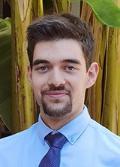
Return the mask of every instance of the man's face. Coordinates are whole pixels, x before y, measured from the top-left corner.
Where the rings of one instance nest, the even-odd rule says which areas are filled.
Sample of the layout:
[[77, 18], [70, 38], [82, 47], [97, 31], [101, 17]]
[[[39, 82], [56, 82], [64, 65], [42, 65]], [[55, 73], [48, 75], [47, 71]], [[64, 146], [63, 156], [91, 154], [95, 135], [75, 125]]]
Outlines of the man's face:
[[84, 103], [85, 94], [86, 88], [90, 87], [95, 82], [97, 74], [97, 64], [95, 68], [93, 63], [91, 69], [87, 71], [86, 68], [86, 64], [81, 46], [77, 41], [70, 39], [64, 39], [56, 41], [41, 42], [37, 43], [34, 49], [33, 60], [33, 66], [31, 70], [29, 67], [29, 74], [32, 86], [36, 100], [41, 110], [41, 115], [43, 114], [47, 116], [52, 118], [61, 119], [64, 117], [74, 117], [79, 114], [82, 110]]

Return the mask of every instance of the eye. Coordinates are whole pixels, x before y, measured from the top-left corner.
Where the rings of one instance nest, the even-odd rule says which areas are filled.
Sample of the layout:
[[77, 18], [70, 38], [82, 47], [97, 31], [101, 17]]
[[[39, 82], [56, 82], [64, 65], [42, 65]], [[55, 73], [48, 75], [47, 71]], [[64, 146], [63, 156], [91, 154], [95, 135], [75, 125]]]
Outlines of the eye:
[[41, 73], [44, 73], [48, 71], [48, 66], [44, 65], [40, 66], [35, 69]]
[[66, 71], [70, 72], [75, 70], [75, 67], [71, 65], [67, 65], [69, 66], [65, 66], [65, 71]]

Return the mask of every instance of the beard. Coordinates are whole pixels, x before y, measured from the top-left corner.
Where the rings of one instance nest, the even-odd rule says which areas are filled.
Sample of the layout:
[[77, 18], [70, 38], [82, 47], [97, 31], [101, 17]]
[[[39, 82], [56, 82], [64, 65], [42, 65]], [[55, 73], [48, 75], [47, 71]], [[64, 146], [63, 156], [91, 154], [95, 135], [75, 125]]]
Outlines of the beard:
[[49, 116], [55, 118], [60, 118], [64, 117], [68, 114], [72, 112], [72, 102], [70, 97], [68, 101], [65, 102], [67, 103], [62, 104], [58, 101], [60, 100], [55, 99], [57, 100], [53, 102], [55, 103], [53, 104], [54, 103], [50, 104], [46, 101], [45, 102], [44, 96], [41, 100], [41, 102], [42, 108], [44, 113]]

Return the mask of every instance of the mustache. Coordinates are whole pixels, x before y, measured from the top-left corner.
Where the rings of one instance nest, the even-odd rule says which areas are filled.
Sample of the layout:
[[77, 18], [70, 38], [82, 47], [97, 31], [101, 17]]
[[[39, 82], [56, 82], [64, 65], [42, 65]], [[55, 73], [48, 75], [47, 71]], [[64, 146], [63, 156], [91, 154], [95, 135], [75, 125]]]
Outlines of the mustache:
[[60, 91], [58, 92], [63, 91], [67, 93], [70, 94], [70, 91], [66, 89], [64, 85], [56, 86], [52, 85], [47, 89], [42, 91], [41, 93], [44, 94], [51, 91]]

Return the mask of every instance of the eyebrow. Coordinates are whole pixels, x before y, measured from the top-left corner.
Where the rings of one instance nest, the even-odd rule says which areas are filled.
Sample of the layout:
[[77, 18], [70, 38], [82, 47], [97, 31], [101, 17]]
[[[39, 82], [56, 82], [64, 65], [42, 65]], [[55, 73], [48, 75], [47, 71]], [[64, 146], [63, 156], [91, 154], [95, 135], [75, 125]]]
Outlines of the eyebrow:
[[42, 60], [38, 59], [33, 62], [33, 66], [40, 64], [48, 64], [50, 62], [47, 60]]
[[[63, 63], [71, 63], [80, 65], [81, 63], [79, 60], [75, 59], [67, 59], [60, 61]], [[33, 62], [33, 66], [41, 64], [48, 64], [51, 63], [47, 60], [41, 59], [42, 60], [38, 59], [37, 59]]]
[[66, 59], [61, 62], [65, 63], [69, 63], [78, 64], [78, 65], [82, 63], [78, 60], [76, 59]]

